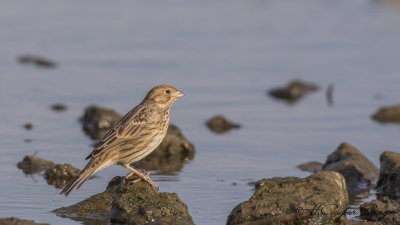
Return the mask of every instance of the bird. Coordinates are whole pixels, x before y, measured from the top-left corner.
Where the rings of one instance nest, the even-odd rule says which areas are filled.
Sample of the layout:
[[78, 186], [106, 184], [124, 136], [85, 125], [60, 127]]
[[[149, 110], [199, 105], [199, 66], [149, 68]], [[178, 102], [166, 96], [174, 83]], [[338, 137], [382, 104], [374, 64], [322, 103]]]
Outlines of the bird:
[[150, 178], [149, 173], [142, 173], [130, 166], [130, 164], [142, 159], [155, 150], [162, 141], [166, 135], [169, 123], [169, 113], [171, 106], [176, 100], [185, 95], [171, 85], [159, 85], [152, 88], [145, 97], [142, 102], [131, 110], [111, 129], [104, 136], [94, 148], [92, 152], [85, 159], [90, 160], [84, 168], [60, 193], [67, 196], [75, 189], [79, 189], [85, 181], [86, 181], [95, 173], [107, 167], [115, 164], [120, 165], [131, 172], [124, 177], [126, 179], [135, 174], [140, 178], [133, 181], [135, 182], [142, 180], [146, 181], [154, 188], [158, 187]]

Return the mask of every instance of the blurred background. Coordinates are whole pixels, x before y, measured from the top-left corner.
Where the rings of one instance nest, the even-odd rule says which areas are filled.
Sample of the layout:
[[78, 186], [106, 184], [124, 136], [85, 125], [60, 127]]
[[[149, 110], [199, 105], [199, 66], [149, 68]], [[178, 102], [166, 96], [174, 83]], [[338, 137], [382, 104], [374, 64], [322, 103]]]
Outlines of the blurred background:
[[[75, 203], [104, 190], [108, 181], [114, 176], [127, 174], [125, 169], [118, 166], [108, 167], [67, 198], [59, 195], [60, 190], [46, 183], [43, 174], [26, 175], [15, 166], [25, 156], [37, 152], [37, 156], [58, 163], [69, 163], [81, 170], [86, 163], [84, 159], [91, 150], [92, 140], [82, 131], [79, 119], [87, 106], [94, 104], [111, 108], [123, 115], [140, 102], [151, 87], [160, 84], [171, 84], [186, 94], [172, 106], [171, 120], [195, 147], [195, 155], [180, 171], [152, 176], [162, 192], [176, 192], [187, 205], [196, 224], [224, 224], [232, 208], [251, 196], [253, 187], [247, 183], [275, 176], [293, 176], [304, 177], [310, 174], [295, 168], [298, 164], [314, 160], [324, 162], [326, 158], [343, 140], [357, 147], [379, 168], [379, 154], [386, 150], [398, 151], [400, 126], [396, 125], [384, 125], [374, 122], [370, 117], [379, 107], [400, 103], [400, 12], [395, 1], [353, 0], [311, 0], [183, 1], [179, 0], [165, 1], [18, 1], [4, 0], [0, 8], [0, 119], [0, 217], [18, 217], [53, 224], [81, 224], [81, 222], [59, 217], [48, 211]], [[319, 90], [292, 104], [271, 98], [268, 94], [269, 90], [286, 84], [296, 78], [319, 85]], [[205, 122], [218, 113], [239, 124], [242, 128], [216, 135], [206, 127]], [[54, 66], [19, 63], [18, 58], [26, 54], [39, 55], [55, 62]], [[325, 92], [329, 85], [333, 85], [333, 104], [328, 104]], [[65, 105], [67, 110], [53, 111], [51, 106], [57, 103]], [[31, 130], [23, 129], [26, 122], [33, 125]]]

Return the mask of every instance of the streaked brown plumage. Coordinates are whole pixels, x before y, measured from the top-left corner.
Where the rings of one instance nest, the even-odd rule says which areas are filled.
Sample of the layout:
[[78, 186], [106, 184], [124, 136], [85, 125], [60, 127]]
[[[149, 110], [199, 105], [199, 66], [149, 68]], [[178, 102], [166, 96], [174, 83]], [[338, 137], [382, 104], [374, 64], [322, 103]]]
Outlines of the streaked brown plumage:
[[157, 186], [150, 178], [148, 174], [143, 174], [128, 166], [132, 163], [140, 160], [152, 152], [161, 142], [165, 136], [168, 128], [169, 120], [169, 111], [172, 104], [176, 99], [182, 97], [182, 93], [172, 86], [168, 85], [160, 85], [151, 89], [141, 103], [126, 114], [116, 126], [108, 132], [91, 153], [87, 156], [86, 160], [91, 159], [78, 176], [65, 187], [60, 194], [68, 195], [73, 190], [78, 188], [95, 173], [111, 165], [116, 164], [121, 165], [132, 172], [124, 177], [127, 178], [134, 174], [138, 175], [142, 179], [150, 183], [155, 189]]

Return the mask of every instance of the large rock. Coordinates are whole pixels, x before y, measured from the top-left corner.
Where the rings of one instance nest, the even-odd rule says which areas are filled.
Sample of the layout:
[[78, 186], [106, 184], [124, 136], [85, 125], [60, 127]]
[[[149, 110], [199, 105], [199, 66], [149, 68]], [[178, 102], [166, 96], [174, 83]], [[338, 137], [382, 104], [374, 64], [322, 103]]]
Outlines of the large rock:
[[103, 107], [93, 105], [86, 108], [84, 114], [80, 119], [83, 125], [83, 129], [93, 140], [98, 140], [104, 137], [108, 130], [112, 128], [121, 120], [122, 116], [113, 110]]
[[44, 223], [39, 224], [34, 222], [35, 221], [29, 220], [21, 219], [13, 217], [9, 217], [11, 218], [0, 218], [0, 225], [49, 225], [47, 224], [42, 224]]
[[360, 206], [360, 218], [364, 219], [368, 221], [376, 222], [380, 222], [381, 224], [390, 225], [396, 225], [400, 224], [400, 201], [396, 200], [392, 200], [385, 197], [381, 200], [375, 200], [371, 202], [367, 202]]
[[380, 156], [380, 171], [379, 178], [377, 186], [377, 190], [379, 195], [392, 197], [393, 198], [400, 198], [400, 154], [395, 152], [385, 151]]
[[345, 218], [344, 213], [348, 204], [348, 194], [345, 181], [342, 175], [336, 172], [319, 172], [303, 179], [294, 177], [263, 179], [257, 183], [255, 192], [249, 200], [241, 203], [233, 209], [228, 218], [227, 225], [243, 224], [247, 223], [262, 224], [302, 225], [309, 224], [339, 224], [344, 223]]
[[373, 182], [377, 180], [378, 176], [378, 170], [372, 162], [367, 158], [357, 149], [353, 146], [345, 142], [339, 145], [337, 149], [330, 155], [328, 157], [323, 167], [323, 171], [335, 171], [341, 173], [345, 177], [348, 189], [350, 193], [357, 193], [362, 192], [365, 188], [365, 186], [370, 186]]
[[389, 106], [380, 108], [379, 110], [372, 115], [372, 119], [373, 119], [379, 122], [386, 123], [391, 123], [389, 122], [396, 123], [400, 123], [400, 105], [396, 105], [392, 106]]
[[181, 201], [176, 193], [157, 192], [151, 185], [144, 181], [139, 181], [133, 185], [122, 179], [122, 180], [117, 189], [113, 200], [111, 212], [111, 217], [110, 221], [114, 223], [139, 225], [149, 223], [163, 217], [173, 216], [182, 217], [192, 222], [192, 219], [188, 212], [186, 204]]
[[46, 170], [45, 175], [46, 180], [47, 178], [47, 183], [51, 185], [55, 185], [56, 188], [62, 188], [66, 186], [71, 180], [79, 174], [80, 170], [74, 167], [69, 164], [58, 164], [53, 167]]
[[55, 166], [55, 163], [38, 157], [36, 157], [36, 153], [31, 156], [25, 156], [22, 161], [18, 162], [17, 166], [20, 169], [26, 174], [33, 174], [41, 172]]
[[217, 115], [207, 121], [206, 124], [210, 130], [216, 133], [223, 133], [235, 128], [240, 128], [240, 125], [236, 123], [231, 122], [221, 115]]
[[269, 91], [269, 95], [276, 98], [285, 100], [289, 103], [293, 103], [297, 101], [302, 98], [305, 94], [316, 91], [318, 90], [318, 86], [314, 84], [304, 82], [300, 80], [293, 80], [284, 87], [280, 87], [273, 89]]

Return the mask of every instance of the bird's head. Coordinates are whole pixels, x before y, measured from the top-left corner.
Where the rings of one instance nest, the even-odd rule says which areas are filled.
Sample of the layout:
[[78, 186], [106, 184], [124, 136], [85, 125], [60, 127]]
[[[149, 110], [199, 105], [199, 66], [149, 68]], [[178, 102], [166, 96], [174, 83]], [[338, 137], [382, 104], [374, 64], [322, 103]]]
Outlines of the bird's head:
[[161, 108], [169, 108], [175, 100], [183, 96], [184, 96], [184, 94], [171, 85], [160, 85], [152, 88], [147, 95], [144, 100], [144, 101], [153, 103], [154, 104]]

